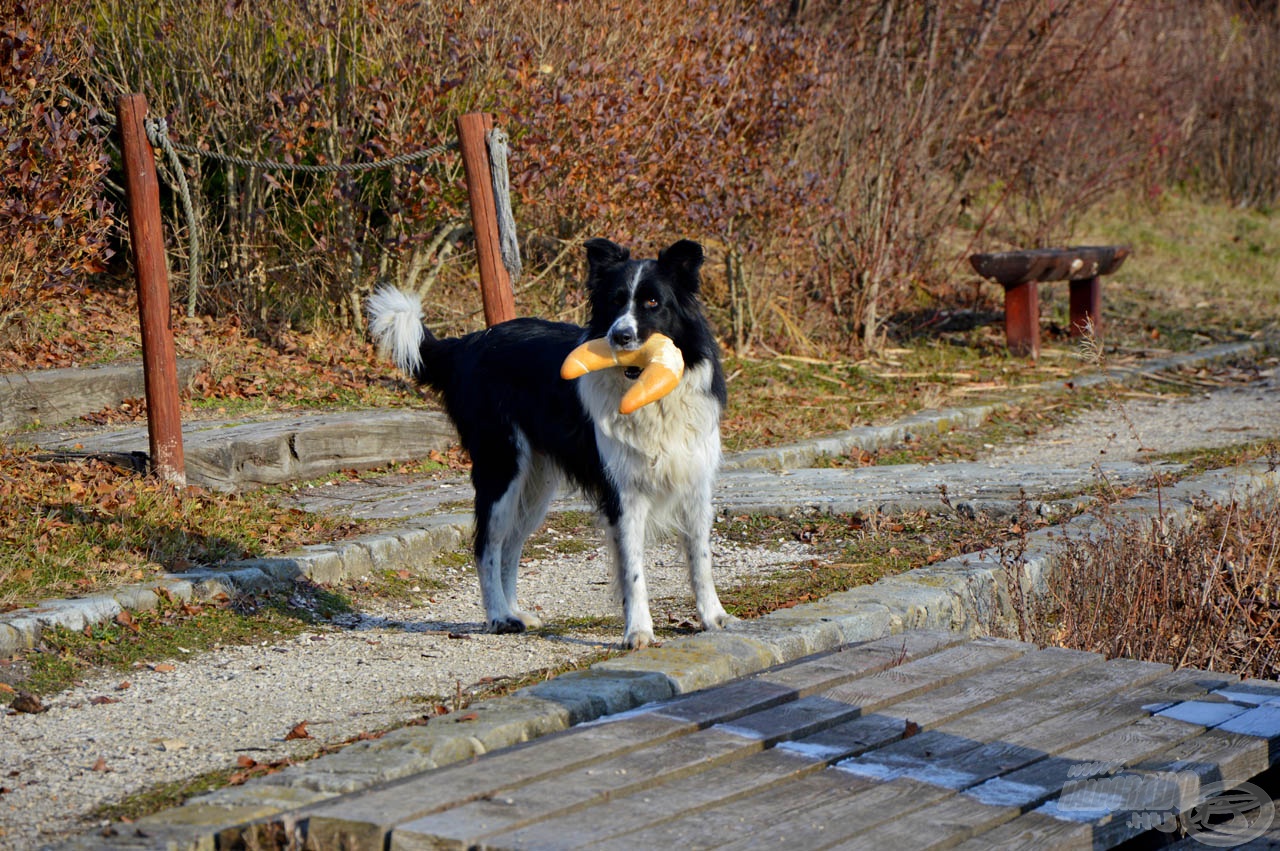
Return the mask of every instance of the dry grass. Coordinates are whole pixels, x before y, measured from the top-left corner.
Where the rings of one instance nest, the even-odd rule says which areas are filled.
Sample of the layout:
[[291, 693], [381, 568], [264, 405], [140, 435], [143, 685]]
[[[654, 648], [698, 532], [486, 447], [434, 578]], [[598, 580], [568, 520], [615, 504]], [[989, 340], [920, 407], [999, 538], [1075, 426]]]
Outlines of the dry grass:
[[1280, 678], [1280, 498], [1273, 492], [1226, 504], [1202, 503], [1187, 522], [1175, 523], [1162, 516], [1139, 520], [1103, 516], [1103, 533], [1062, 541], [1057, 556], [1057, 565], [1046, 602], [1026, 604], [1022, 616], [1029, 638], [1038, 642], [1099, 652], [1109, 657], [1127, 657], [1270, 679]]

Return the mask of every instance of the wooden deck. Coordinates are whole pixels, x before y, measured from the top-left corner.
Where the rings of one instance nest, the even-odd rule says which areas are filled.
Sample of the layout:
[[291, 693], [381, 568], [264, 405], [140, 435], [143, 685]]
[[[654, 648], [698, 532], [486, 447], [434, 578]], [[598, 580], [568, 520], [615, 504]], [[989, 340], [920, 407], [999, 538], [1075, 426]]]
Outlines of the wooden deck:
[[[1146, 832], [1211, 794], [1257, 777], [1275, 763], [1280, 735], [1280, 685], [1185, 669], [993, 639], [968, 640], [946, 633], [909, 633], [802, 660], [737, 681], [316, 807], [306, 825], [309, 847], [379, 848], [410, 849], [464, 848], [725, 849], [1107, 848]], [[1269, 798], [1262, 794], [1240, 822], [1258, 828], [1226, 838], [1253, 839], [1270, 821]], [[1189, 848], [1240, 844], [1202, 834], [1217, 827], [1193, 824]], [[1265, 836], [1248, 847], [1276, 847]]]

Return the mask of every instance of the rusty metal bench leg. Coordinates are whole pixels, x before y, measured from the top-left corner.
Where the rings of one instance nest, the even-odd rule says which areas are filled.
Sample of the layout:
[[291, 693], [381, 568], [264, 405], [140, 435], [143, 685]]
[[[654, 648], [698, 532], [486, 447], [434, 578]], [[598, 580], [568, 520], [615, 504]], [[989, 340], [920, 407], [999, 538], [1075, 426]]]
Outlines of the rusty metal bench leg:
[[1069, 304], [1070, 332], [1073, 337], [1083, 336], [1089, 327], [1095, 337], [1101, 337], [1101, 285], [1099, 275], [1081, 280], [1073, 280], [1069, 282]]
[[1039, 315], [1038, 284], [1033, 281], [1005, 287], [1005, 325], [1007, 345], [1010, 351], [1017, 355], [1038, 358], [1040, 348], [1038, 319]]

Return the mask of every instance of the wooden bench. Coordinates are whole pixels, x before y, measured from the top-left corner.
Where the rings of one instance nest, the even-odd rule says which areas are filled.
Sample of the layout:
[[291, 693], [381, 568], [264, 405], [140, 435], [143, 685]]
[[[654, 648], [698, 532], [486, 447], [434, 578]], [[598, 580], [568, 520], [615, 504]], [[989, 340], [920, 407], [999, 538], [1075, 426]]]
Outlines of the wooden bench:
[[1070, 286], [1069, 299], [1070, 333], [1080, 337], [1089, 328], [1094, 335], [1101, 335], [1101, 276], [1117, 271], [1129, 254], [1129, 248], [1122, 246], [1079, 246], [1059, 249], [1045, 249], [975, 254], [969, 259], [977, 274], [1000, 284], [1005, 290], [1005, 324], [1007, 347], [1015, 354], [1037, 358], [1039, 353], [1039, 313], [1038, 282], [1067, 280]]

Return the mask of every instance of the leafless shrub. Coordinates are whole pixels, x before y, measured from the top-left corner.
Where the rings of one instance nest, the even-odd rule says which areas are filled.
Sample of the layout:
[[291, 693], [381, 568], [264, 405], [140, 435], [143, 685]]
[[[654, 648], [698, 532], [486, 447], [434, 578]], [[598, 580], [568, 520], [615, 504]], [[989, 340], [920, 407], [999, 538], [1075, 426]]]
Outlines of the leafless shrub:
[[[654, 0], [645, 4], [570, 5], [552, 0], [388, 0], [264, 0], [255, 4], [200, 0], [69, 0], [41, 7], [66, 32], [79, 32], [94, 63], [71, 79], [91, 100], [108, 106], [123, 91], [141, 91], [167, 116], [173, 137], [229, 155], [312, 163], [378, 158], [453, 138], [453, 119], [463, 111], [493, 111], [510, 134], [513, 202], [530, 269], [520, 294], [522, 312], [581, 318], [579, 241], [605, 234], [648, 254], [678, 234], [699, 238], [709, 249], [704, 295], [717, 325], [735, 350], [873, 350], [883, 338], [886, 315], [956, 294], [968, 251], [1066, 240], [1080, 214], [1118, 189], [1157, 194], [1166, 183], [1183, 180], [1252, 204], [1274, 199], [1280, 166], [1274, 126], [1280, 94], [1275, 4], [1225, 0], [1195, 5], [1173, 0], [808, 0], [786, 4]], [[380, 279], [431, 292], [432, 323], [452, 331], [479, 322], [459, 165], [453, 158], [443, 168], [414, 166], [356, 176], [292, 176], [192, 160], [188, 166], [209, 248], [199, 308], [235, 312], [260, 326], [313, 316], [353, 322], [357, 297]]]
[[1280, 675], [1280, 499], [1272, 492], [1229, 504], [1205, 503], [1186, 523], [1173, 523], [1158, 515], [1148, 520], [1124, 520], [1103, 515], [1103, 533], [1061, 541], [1048, 601], [1025, 620], [1035, 641], [1099, 652], [1111, 657], [1128, 657], [1273, 679]]

